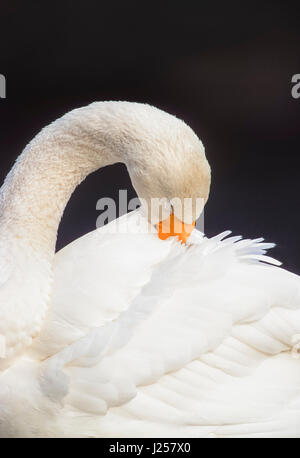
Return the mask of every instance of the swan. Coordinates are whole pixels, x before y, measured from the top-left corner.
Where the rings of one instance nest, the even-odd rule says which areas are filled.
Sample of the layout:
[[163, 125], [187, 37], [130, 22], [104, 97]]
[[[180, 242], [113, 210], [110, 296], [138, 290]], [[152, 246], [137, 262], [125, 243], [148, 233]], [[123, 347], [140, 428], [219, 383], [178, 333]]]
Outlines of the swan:
[[[0, 191], [0, 437], [300, 437], [300, 363], [298, 356], [300, 337], [300, 277], [281, 268], [280, 263], [266, 254], [274, 244], [231, 236], [229, 230], [210, 238], [192, 228], [201, 210], [194, 205], [197, 198], [207, 201], [210, 187], [210, 169], [202, 143], [190, 127], [175, 117], [149, 105], [125, 102], [95, 102], [85, 107], [73, 110], [43, 129], [26, 147], [7, 176]], [[65, 206], [75, 188], [91, 172], [117, 162], [124, 162], [139, 197], [149, 203], [154, 196], [171, 202], [174, 197], [192, 199], [190, 210], [184, 217], [176, 206], [168, 205], [150, 220], [142, 207], [76, 240], [55, 254], [57, 229]], [[187, 224], [185, 231], [172, 229], [164, 236], [161, 225], [170, 219]]]

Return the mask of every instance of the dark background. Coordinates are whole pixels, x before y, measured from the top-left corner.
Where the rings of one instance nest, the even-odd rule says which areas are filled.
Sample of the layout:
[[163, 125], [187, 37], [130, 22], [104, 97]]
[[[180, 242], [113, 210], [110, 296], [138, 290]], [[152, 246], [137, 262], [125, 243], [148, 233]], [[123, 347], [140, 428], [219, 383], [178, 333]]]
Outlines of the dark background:
[[[71, 109], [85, 105], [96, 100], [123, 100], [148, 102], [184, 119], [203, 140], [212, 170], [212, 185], [210, 198], [206, 207], [205, 222], [206, 233], [210, 236], [227, 229], [247, 237], [263, 237], [278, 244], [272, 255], [279, 258], [289, 270], [300, 273], [299, 160], [300, 134], [300, 100], [291, 97], [291, 76], [300, 72], [300, 15], [293, 2], [237, 2], [165, 1], [157, 2], [109, 1], [18, 2], [13, 0], [1, 5], [0, 56], [0, 72], [7, 77], [7, 99], [0, 99], [0, 157], [2, 181], [23, 147], [42, 127]], [[101, 196], [115, 197], [119, 189], [127, 188], [131, 198], [134, 194], [125, 166], [117, 165], [92, 174], [77, 190], [67, 207], [59, 232], [58, 249], [86, 232], [94, 229], [97, 215], [96, 202]]]

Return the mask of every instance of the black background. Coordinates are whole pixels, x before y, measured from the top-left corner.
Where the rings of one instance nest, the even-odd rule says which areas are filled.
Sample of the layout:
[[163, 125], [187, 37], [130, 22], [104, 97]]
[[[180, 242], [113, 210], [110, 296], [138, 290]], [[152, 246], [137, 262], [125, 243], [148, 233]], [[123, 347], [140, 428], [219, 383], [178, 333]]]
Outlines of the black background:
[[[1, 3], [0, 56], [0, 72], [7, 77], [7, 99], [0, 99], [0, 156], [2, 181], [19, 153], [30, 139], [45, 125], [71, 109], [99, 100], [124, 100], [146, 102], [155, 105], [184, 119], [203, 140], [212, 170], [212, 188], [205, 215], [205, 232], [210, 236], [227, 229], [247, 237], [261, 236], [278, 244], [272, 254], [279, 258], [289, 270], [300, 273], [299, 160], [300, 134], [300, 100], [291, 97], [291, 76], [300, 72], [300, 15], [295, 3], [283, 2], [239, 2], [163, 1], [159, 2], [109, 1], [18, 2]], [[116, 197], [118, 189], [128, 188], [130, 198], [134, 193], [125, 166], [117, 165], [94, 173], [77, 189], [67, 207], [59, 231], [58, 248], [94, 228], [97, 216], [96, 201], [102, 196]]]

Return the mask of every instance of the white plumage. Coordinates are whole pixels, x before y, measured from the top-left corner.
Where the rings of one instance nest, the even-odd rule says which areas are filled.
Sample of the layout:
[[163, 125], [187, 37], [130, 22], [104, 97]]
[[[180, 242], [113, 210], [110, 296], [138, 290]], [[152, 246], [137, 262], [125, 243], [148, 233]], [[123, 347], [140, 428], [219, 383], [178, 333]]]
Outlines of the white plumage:
[[[2, 332], [5, 342], [14, 350], [1, 360], [3, 369], [0, 375], [0, 436], [135, 437], [263, 437], [300, 436], [300, 360], [292, 349], [300, 335], [300, 278], [280, 268], [277, 261], [267, 256], [266, 251], [273, 246], [260, 239], [248, 240], [230, 236], [229, 231], [209, 239], [195, 229], [185, 246], [174, 239], [160, 240], [155, 233], [142, 231], [140, 222], [147, 224], [139, 209], [119, 219], [119, 232], [114, 234], [110, 225], [90, 233], [70, 244], [53, 257], [44, 247], [44, 238], [32, 257], [26, 234], [21, 236], [23, 250], [16, 250], [15, 266], [8, 252], [1, 262], [0, 310], [2, 323], [11, 326], [12, 332]], [[28, 309], [29, 317], [40, 315], [33, 333], [13, 328], [13, 320], [24, 323]], [[5, 317], [5, 310], [13, 296], [18, 297], [18, 306]], [[3, 254], [8, 245], [9, 236], [3, 232]], [[141, 107], [134, 104], [125, 104], [129, 113]], [[48, 311], [44, 316], [45, 301], [41, 299], [49, 294]], [[24, 271], [24, 256], [33, 269]], [[172, 117], [170, 134], [177, 125]], [[168, 170], [171, 179], [173, 170], [170, 162]], [[8, 212], [16, 209], [5, 204]], [[25, 317], [23, 321], [19, 319], [21, 312]]]

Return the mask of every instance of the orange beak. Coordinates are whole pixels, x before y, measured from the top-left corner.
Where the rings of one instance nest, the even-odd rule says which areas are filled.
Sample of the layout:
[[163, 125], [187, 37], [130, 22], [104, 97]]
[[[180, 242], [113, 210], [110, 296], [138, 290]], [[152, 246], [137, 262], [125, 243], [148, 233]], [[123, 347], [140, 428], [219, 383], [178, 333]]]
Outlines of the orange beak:
[[157, 227], [158, 231], [158, 235], [161, 240], [165, 240], [169, 237], [173, 236], [177, 236], [179, 241], [181, 241], [181, 243], [185, 243], [190, 235], [195, 226], [195, 222], [188, 224], [183, 222], [176, 218], [176, 216], [172, 213], [169, 217], [162, 221], [158, 223]]

